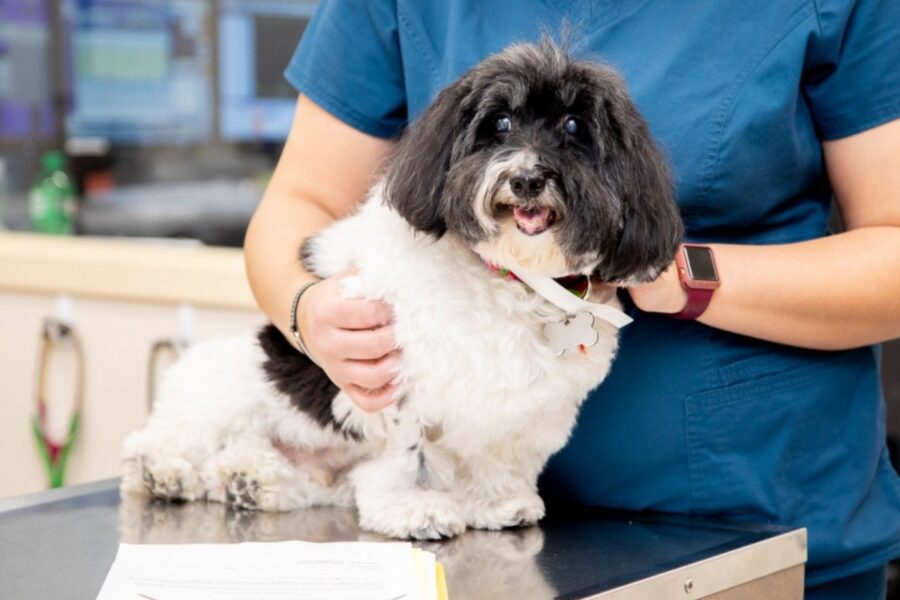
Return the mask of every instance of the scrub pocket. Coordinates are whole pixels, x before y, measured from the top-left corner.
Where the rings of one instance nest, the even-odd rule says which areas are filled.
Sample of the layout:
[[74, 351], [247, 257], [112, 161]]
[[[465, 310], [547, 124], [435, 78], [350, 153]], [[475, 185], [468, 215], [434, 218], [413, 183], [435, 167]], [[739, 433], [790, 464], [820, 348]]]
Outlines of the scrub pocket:
[[686, 436], [692, 510], [706, 514], [803, 525], [811, 520], [811, 515], [834, 516], [835, 504], [859, 502], [877, 475], [880, 448], [884, 443], [883, 419], [879, 419], [880, 402], [877, 391], [870, 390], [873, 369], [871, 348], [833, 353], [809, 352], [776, 348], [765, 354], [752, 355], [719, 367], [721, 386], [685, 398]]

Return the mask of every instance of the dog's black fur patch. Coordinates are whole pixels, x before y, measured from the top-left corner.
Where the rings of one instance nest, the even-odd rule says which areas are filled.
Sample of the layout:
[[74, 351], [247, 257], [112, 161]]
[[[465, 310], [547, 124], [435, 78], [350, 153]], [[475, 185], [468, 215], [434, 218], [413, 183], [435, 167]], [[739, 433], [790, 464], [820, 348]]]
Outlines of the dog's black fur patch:
[[266, 356], [262, 368], [267, 380], [273, 384], [278, 391], [289, 397], [292, 406], [305, 413], [324, 428], [330, 427], [334, 430], [354, 439], [358, 439], [357, 433], [344, 428], [342, 423], [336, 419], [332, 410], [332, 403], [339, 390], [322, 369], [291, 345], [274, 325], [268, 324], [258, 332], [258, 341]]

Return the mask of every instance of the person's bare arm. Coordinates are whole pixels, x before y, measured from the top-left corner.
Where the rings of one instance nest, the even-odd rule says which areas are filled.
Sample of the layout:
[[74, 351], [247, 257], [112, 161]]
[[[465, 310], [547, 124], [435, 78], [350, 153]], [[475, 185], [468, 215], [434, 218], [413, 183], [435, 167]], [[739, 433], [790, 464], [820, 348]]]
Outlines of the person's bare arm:
[[[290, 304], [300, 286], [315, 278], [304, 270], [299, 259], [299, 249], [304, 239], [354, 209], [374, 182], [392, 148], [393, 142], [369, 136], [347, 125], [308, 99], [300, 97], [292, 128], [273, 176], [249, 226], [244, 247], [247, 276], [258, 304], [279, 330], [290, 339]], [[301, 334], [313, 357], [335, 383], [347, 392], [363, 408], [374, 410], [390, 402], [392, 390], [387, 385], [393, 376], [394, 356], [390, 309], [385, 304], [341, 298], [338, 280], [325, 280], [309, 289], [303, 296], [298, 315]]]
[[[847, 232], [801, 243], [763, 246], [713, 244], [723, 284], [699, 321], [717, 328], [780, 343], [819, 349], [845, 349], [900, 337], [900, 119], [857, 135], [822, 144], [827, 167]], [[673, 313], [681, 309], [686, 299], [675, 274], [671, 267], [658, 281], [629, 289], [638, 307], [652, 312]]]

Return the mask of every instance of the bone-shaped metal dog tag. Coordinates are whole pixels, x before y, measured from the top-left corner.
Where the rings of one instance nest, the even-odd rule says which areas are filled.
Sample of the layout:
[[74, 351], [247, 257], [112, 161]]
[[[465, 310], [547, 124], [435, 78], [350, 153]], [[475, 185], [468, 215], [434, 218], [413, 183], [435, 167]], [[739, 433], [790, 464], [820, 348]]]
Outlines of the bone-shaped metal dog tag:
[[551, 348], [558, 357], [568, 350], [574, 348], [584, 348], [594, 346], [599, 340], [599, 333], [593, 328], [594, 316], [585, 310], [573, 315], [567, 315], [561, 322], [544, 324], [543, 333]]

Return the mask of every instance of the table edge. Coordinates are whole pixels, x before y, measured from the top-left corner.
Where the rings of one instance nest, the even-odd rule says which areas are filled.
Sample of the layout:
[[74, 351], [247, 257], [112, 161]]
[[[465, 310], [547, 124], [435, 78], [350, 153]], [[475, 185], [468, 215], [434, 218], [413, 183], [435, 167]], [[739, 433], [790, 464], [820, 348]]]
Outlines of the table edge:
[[792, 567], [804, 564], [807, 559], [807, 529], [800, 528], [739, 548], [609, 590], [584, 596], [584, 600], [644, 600], [648, 598], [686, 598], [701, 599], [751, 581], [762, 578]]
[[51, 503], [100, 492], [118, 489], [120, 478], [111, 478], [92, 482], [68, 486], [61, 488], [42, 491], [24, 495], [14, 496], [7, 498], [0, 498], [0, 514], [13, 511]]

